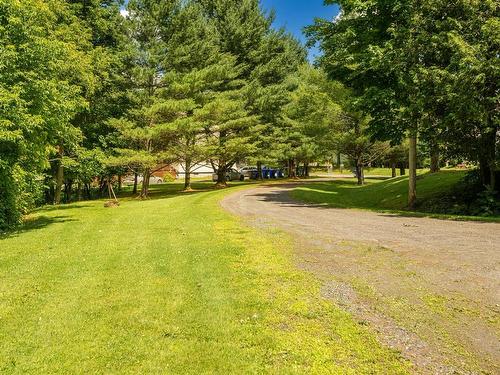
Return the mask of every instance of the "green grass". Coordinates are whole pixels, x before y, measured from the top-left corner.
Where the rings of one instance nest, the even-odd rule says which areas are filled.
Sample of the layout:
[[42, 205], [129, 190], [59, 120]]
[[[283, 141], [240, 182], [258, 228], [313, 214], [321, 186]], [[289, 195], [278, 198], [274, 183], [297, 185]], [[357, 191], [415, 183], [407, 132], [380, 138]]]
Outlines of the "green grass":
[[181, 184], [153, 186], [152, 198], [146, 201], [123, 199], [119, 208], [104, 208], [102, 201], [73, 204], [58, 208], [46, 207], [35, 213], [21, 230], [0, 236], [0, 374], [39, 374], [43, 373], [76, 374], [171, 374], [246, 373], [389, 374], [407, 373], [410, 367], [398, 354], [381, 346], [365, 326], [355, 321], [351, 316], [320, 297], [320, 283], [309, 274], [298, 270], [294, 266], [290, 240], [280, 232], [258, 233], [219, 209], [219, 200], [232, 190], [211, 191], [208, 184], [194, 184], [201, 191], [187, 194], [180, 193]]
[[[305, 186], [299, 187], [291, 193], [294, 198], [308, 203], [325, 204], [333, 207], [346, 208], [354, 208], [396, 212], [408, 215], [425, 216], [431, 216], [441, 218], [445, 218], [492, 221], [500, 221], [500, 217], [477, 217], [433, 214], [424, 211], [411, 212], [407, 211], [408, 176], [387, 179], [366, 178], [366, 186], [358, 186], [355, 179], [341, 179], [331, 182], [316, 183]], [[447, 170], [437, 173], [420, 174], [417, 182], [417, 196], [419, 201], [423, 202], [447, 193], [466, 175], [466, 171]]]
[[[381, 176], [392, 177], [392, 168], [364, 168], [364, 172], [365, 176]], [[341, 170], [337, 168], [332, 170], [332, 174], [350, 174], [352, 169], [348, 167]], [[324, 170], [317, 170], [313, 168], [312, 174], [318, 173], [320, 172], [325, 173], [328, 171]], [[421, 169], [418, 173], [423, 173], [428, 172], [428, 169]], [[400, 171], [399, 167], [395, 171], [399, 177]], [[404, 173], [408, 173], [408, 169], [406, 169]]]

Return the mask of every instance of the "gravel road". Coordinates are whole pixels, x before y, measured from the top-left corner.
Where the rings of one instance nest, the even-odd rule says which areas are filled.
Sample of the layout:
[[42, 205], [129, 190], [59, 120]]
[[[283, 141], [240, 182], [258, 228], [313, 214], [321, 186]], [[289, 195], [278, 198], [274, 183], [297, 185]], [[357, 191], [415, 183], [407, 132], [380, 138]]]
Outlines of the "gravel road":
[[221, 203], [225, 209], [257, 226], [278, 227], [294, 237], [299, 266], [316, 274], [324, 283], [324, 295], [374, 327], [382, 341], [398, 350], [416, 365], [416, 372], [425, 373], [500, 373], [499, 317], [500, 313], [500, 224], [443, 220], [411, 217], [360, 210], [338, 209], [300, 203], [290, 198], [289, 192], [298, 184], [265, 185], [237, 192], [225, 198]]

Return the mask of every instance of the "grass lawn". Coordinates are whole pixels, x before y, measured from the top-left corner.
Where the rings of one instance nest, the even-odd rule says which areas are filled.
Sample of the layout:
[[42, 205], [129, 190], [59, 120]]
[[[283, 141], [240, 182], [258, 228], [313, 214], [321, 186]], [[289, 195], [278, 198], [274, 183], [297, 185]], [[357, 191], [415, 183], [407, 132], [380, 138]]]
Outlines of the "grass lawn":
[[[355, 179], [339, 179], [335, 181], [316, 183], [299, 187], [291, 193], [294, 198], [308, 203], [325, 204], [335, 207], [344, 208], [355, 208], [387, 211], [404, 212], [405, 214], [424, 215], [447, 218], [493, 221], [500, 221], [500, 217], [474, 217], [432, 214], [423, 212], [412, 213], [405, 211], [407, 207], [408, 175], [389, 179], [366, 178], [366, 186], [358, 186]], [[432, 174], [430, 173], [420, 175], [417, 182], [417, 195], [419, 200], [423, 201], [446, 193], [466, 175], [467, 171], [447, 170]]]
[[[383, 176], [392, 177], [392, 168], [364, 168], [364, 172], [365, 176]], [[350, 174], [352, 169], [348, 167], [341, 170], [337, 168], [331, 171], [332, 174]], [[323, 174], [327, 172], [326, 170], [313, 170], [312, 174]], [[420, 169], [418, 173], [424, 173], [430, 171], [427, 169]], [[396, 172], [399, 177], [400, 174], [400, 169], [397, 167]], [[408, 173], [408, 169], [406, 169], [405, 172]]]
[[236, 187], [222, 191], [208, 189], [211, 184], [194, 184], [200, 191], [188, 194], [180, 193], [181, 184], [154, 185], [151, 200], [123, 199], [119, 208], [104, 208], [102, 201], [78, 203], [57, 208], [47, 207], [37, 211], [19, 232], [0, 235], [0, 374], [35, 374], [48, 373], [73, 374], [144, 374], [269, 373], [392, 374], [407, 373], [410, 367], [398, 354], [381, 346], [365, 326], [320, 297], [320, 283], [309, 274], [295, 269], [289, 238], [279, 232], [258, 232], [245, 226], [219, 208], [218, 201]]

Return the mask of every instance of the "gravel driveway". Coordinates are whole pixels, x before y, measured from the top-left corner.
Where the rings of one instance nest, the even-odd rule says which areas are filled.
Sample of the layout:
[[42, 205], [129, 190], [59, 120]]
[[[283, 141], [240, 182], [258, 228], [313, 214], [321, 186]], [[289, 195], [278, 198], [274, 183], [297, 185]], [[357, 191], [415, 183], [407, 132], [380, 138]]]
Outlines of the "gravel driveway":
[[492, 223], [466, 222], [410, 217], [361, 210], [337, 209], [299, 203], [290, 198], [288, 192], [298, 185], [293, 184], [267, 185], [240, 191], [225, 198], [221, 203], [224, 208], [233, 214], [244, 217], [252, 224], [262, 228], [277, 227], [291, 234], [294, 240], [299, 266], [316, 274], [324, 283], [324, 295], [355, 315], [359, 320], [368, 324], [377, 332], [381, 341], [398, 350], [415, 364], [415, 372], [432, 374], [471, 373], [500, 373], [500, 224]]

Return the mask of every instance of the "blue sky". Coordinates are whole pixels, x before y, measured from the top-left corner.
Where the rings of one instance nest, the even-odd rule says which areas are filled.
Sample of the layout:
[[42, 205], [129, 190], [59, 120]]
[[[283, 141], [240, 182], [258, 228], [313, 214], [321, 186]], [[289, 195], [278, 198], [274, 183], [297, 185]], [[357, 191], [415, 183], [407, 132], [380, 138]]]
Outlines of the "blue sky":
[[[276, 15], [275, 28], [284, 27], [304, 43], [306, 39], [301, 31], [304, 27], [313, 23], [314, 18], [318, 17], [333, 20], [339, 11], [338, 6], [323, 6], [323, 0], [261, 0], [262, 7], [266, 10], [274, 9]], [[309, 57], [312, 62], [315, 56], [319, 53], [318, 48], [312, 48], [309, 52]]]

